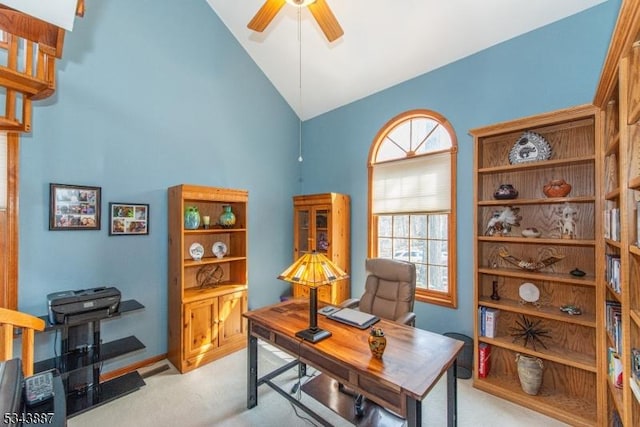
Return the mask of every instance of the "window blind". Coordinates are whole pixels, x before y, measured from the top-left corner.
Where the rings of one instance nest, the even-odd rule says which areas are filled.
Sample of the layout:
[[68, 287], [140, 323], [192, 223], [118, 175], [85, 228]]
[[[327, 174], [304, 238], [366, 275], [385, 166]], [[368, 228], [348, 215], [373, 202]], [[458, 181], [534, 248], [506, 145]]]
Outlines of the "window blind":
[[8, 164], [8, 151], [7, 136], [6, 132], [0, 132], [0, 209], [5, 210], [7, 207], [7, 200], [8, 172], [7, 168]]
[[373, 214], [450, 211], [451, 203], [451, 152], [440, 153], [373, 165]]

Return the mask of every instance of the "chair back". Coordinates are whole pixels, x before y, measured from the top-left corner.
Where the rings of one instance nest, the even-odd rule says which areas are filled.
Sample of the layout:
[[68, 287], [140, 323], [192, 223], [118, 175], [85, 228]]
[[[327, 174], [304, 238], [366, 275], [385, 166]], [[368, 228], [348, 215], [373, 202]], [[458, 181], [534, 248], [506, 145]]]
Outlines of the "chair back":
[[25, 377], [33, 375], [34, 367], [34, 344], [35, 330], [40, 331], [44, 330], [45, 324], [44, 320], [32, 315], [4, 308], [0, 308], [0, 361], [5, 361], [13, 358], [13, 350], [14, 328], [22, 329], [21, 333], [22, 339], [21, 347], [23, 352], [21, 354], [23, 373]]
[[359, 310], [390, 320], [394, 320], [412, 311], [414, 307], [416, 283], [416, 269], [414, 264], [406, 261], [378, 258], [369, 258], [365, 263], [367, 274], [364, 293], [360, 299]]

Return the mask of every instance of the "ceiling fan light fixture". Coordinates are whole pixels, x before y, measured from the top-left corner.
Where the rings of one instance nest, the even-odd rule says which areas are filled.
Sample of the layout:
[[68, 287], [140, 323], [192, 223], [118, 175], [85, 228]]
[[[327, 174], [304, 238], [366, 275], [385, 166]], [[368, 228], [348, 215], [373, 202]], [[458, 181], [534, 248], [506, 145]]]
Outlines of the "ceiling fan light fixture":
[[295, 6], [302, 7], [306, 7], [315, 2], [317, 0], [285, 0], [288, 1], [286, 2]]

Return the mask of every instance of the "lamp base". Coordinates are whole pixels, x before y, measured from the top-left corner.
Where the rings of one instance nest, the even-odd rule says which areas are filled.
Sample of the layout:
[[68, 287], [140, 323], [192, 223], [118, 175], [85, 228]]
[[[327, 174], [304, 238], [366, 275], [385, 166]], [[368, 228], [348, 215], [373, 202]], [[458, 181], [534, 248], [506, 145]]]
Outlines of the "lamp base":
[[331, 336], [332, 335], [330, 331], [319, 329], [321, 328], [310, 328], [296, 332], [296, 337], [303, 338], [301, 339], [315, 343]]

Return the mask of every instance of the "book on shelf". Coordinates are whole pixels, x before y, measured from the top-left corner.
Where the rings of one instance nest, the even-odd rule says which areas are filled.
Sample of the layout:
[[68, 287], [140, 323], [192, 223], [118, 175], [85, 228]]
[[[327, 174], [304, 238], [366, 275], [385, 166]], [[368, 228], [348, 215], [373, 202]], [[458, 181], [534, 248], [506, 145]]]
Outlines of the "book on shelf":
[[640, 383], [633, 377], [629, 377], [629, 382], [630, 388], [635, 396], [636, 400], [640, 403]]
[[609, 347], [608, 350], [608, 372], [610, 379], [611, 383], [617, 388], [623, 388], [623, 365], [619, 355], [615, 348]]
[[605, 303], [605, 323], [607, 332], [609, 335], [611, 340], [614, 344], [614, 351], [619, 354], [622, 348], [622, 311], [620, 302], [611, 300], [607, 300]]
[[639, 201], [637, 202], [636, 203], [636, 246], [640, 248], [640, 201]]
[[631, 370], [632, 378], [634, 378], [637, 384], [640, 385], [640, 348], [631, 348]]
[[603, 225], [604, 231], [604, 237], [609, 240], [620, 241], [620, 208], [608, 208], [610, 209], [605, 209], [603, 213], [604, 217]]
[[620, 255], [616, 254], [605, 254], [605, 279], [613, 291], [619, 294], [621, 293], [621, 260]]
[[491, 338], [495, 338], [497, 334], [498, 319], [500, 311], [498, 309], [481, 306], [478, 310], [479, 312], [480, 336], [485, 336]]
[[478, 356], [479, 360], [478, 367], [478, 376], [481, 378], [485, 378], [488, 376], [490, 368], [490, 362], [491, 346], [486, 343], [480, 343], [478, 346]]

